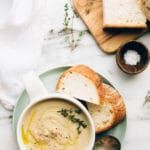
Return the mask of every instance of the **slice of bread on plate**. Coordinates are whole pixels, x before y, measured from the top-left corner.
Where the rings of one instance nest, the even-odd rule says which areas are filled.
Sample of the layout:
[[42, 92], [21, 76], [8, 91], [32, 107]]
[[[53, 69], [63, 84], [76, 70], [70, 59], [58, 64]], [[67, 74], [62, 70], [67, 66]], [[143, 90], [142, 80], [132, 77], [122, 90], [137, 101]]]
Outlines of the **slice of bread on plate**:
[[62, 75], [58, 81], [58, 82], [56, 86], [56, 91], [62, 93], [67, 94], [73, 97], [84, 101], [89, 102], [96, 104], [100, 104], [101, 100], [102, 91], [104, 91], [100, 88], [102, 87], [102, 82], [100, 76], [97, 75], [97, 73], [87, 66], [83, 65], [78, 65], [72, 67], [62, 74]]
[[111, 128], [122, 121], [125, 118], [126, 114], [126, 110], [125, 105], [121, 96], [118, 91], [113, 88], [109, 85], [103, 83], [104, 92], [105, 92], [103, 99], [103, 104], [99, 105], [100, 106], [88, 103], [87, 104], [88, 109], [93, 119], [96, 130], [96, 133], [100, 133], [107, 130]]
[[140, 2], [141, 8], [148, 20], [150, 21], [150, 0], [140, 0]]
[[106, 28], [146, 28], [147, 26], [146, 22], [146, 18], [144, 14], [140, 8], [139, 0], [103, 0], [103, 27]]

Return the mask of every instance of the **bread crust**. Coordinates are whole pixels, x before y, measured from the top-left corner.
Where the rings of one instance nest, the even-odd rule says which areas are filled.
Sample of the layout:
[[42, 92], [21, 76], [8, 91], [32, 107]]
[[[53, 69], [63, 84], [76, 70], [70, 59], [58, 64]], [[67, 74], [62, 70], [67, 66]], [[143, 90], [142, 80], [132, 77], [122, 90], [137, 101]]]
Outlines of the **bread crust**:
[[126, 116], [126, 109], [125, 104], [121, 96], [118, 91], [109, 85], [108, 85], [104, 83], [103, 84], [103, 88], [105, 92], [104, 101], [103, 99], [104, 103], [105, 104], [109, 104], [107, 103], [111, 104], [111, 105], [113, 109], [113, 118], [109, 125], [108, 125], [105, 127], [96, 129], [96, 133], [100, 133], [108, 130], [113, 127], [117, 124], [124, 120], [124, 119]]
[[100, 92], [99, 93], [99, 89], [101, 89], [101, 91], [103, 91], [102, 82], [102, 80], [100, 76], [93, 70], [89, 67], [85, 65], [81, 65], [83, 64], [75, 66], [74, 66], [69, 69], [62, 74], [57, 83], [56, 87], [56, 91], [60, 89], [62, 82], [60, 81], [62, 81], [64, 77], [68, 75], [68, 73], [72, 73], [75, 72], [81, 74], [87, 78], [91, 81], [92, 81], [95, 86], [96, 86], [97, 92], [99, 96], [99, 103], [103, 103], [102, 102], [101, 100], [103, 96], [103, 92]]
[[103, 24], [103, 27], [104, 29], [109, 28], [129, 28], [142, 29], [140, 28], [146, 29], [147, 28], [147, 24]]
[[103, 86], [105, 90], [105, 101], [111, 104], [113, 107], [115, 114], [116, 117], [115, 118], [114, 122], [117, 123], [121, 121], [125, 118], [126, 114], [126, 109], [125, 104], [123, 100], [121, 95], [120, 95], [118, 91], [109, 85], [103, 83]]
[[150, 6], [146, 6], [149, 4], [150, 4], [150, 0], [140, 0], [140, 5], [141, 9], [145, 15], [148, 20], [150, 21]]

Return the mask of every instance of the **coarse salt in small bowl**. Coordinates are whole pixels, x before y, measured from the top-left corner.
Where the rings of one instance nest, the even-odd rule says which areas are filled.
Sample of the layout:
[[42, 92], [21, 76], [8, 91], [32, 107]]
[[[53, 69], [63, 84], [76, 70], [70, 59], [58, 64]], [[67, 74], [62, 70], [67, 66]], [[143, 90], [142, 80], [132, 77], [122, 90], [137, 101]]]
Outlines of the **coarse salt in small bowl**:
[[140, 42], [135, 41], [131, 41], [127, 43], [122, 46], [121, 47], [118, 51], [116, 55], [116, 61], [120, 69], [124, 72], [128, 74], [137, 74], [143, 72], [147, 67], [149, 63], [149, 59], [150, 57], [148, 48], [143, 44]]

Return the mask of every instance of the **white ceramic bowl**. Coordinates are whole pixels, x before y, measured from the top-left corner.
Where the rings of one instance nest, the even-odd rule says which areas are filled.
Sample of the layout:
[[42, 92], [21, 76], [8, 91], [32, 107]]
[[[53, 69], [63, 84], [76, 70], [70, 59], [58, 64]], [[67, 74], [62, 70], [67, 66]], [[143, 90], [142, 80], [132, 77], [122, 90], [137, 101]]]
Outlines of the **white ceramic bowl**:
[[88, 122], [89, 121], [90, 128], [91, 132], [90, 130], [91, 136], [90, 134], [90, 139], [88, 147], [88, 150], [92, 150], [93, 146], [94, 148], [95, 136], [95, 129], [93, 121], [89, 113], [82, 103], [81, 103], [77, 100], [67, 95], [57, 93], [51, 94], [48, 93], [42, 83], [37, 76], [36, 77], [33, 73], [25, 77], [25, 79], [24, 79], [27, 92], [28, 92], [31, 102], [25, 109], [21, 115], [18, 122], [17, 127], [17, 138], [18, 144], [20, 149], [23, 150], [25, 149], [25, 146], [23, 142], [21, 130], [22, 130], [22, 123], [24, 118], [28, 111], [32, 109], [32, 107], [41, 102], [49, 100], [47, 101], [49, 101], [53, 99], [58, 99], [66, 101], [71, 103], [75, 105], [79, 108], [80, 108], [87, 118]]

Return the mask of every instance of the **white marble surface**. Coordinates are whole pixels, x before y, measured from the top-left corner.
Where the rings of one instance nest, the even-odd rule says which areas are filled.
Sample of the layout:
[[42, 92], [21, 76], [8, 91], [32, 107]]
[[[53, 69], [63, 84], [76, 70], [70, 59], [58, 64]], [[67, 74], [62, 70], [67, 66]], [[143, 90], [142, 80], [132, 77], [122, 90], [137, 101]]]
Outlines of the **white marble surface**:
[[[23, 85], [21, 80], [21, 76], [26, 72], [33, 69], [38, 72], [42, 72], [55, 66], [60, 65], [71, 63], [84, 63], [89, 65], [102, 74], [112, 82], [118, 89], [121, 93], [124, 98], [127, 108], [127, 115], [128, 121], [126, 137], [122, 146], [122, 150], [146, 150], [150, 149], [150, 114], [148, 119], [145, 117], [141, 108], [145, 98], [147, 91], [150, 90], [150, 67], [148, 67], [146, 71], [136, 76], [129, 76], [122, 73], [116, 65], [115, 59], [115, 55], [107, 55], [102, 52], [96, 44], [91, 36], [87, 31], [78, 47], [72, 52], [65, 41], [64, 34], [58, 35], [58, 32], [63, 29], [64, 9], [65, 0], [57, 0], [53, 1], [49, 0], [46, 0], [42, 2], [47, 4], [38, 9], [37, 13], [33, 18], [31, 23], [26, 27], [21, 30], [17, 28], [15, 29], [10, 29], [0, 30], [0, 77], [0, 86], [1, 94], [4, 94], [10, 98], [11, 98], [13, 103], [16, 102], [18, 96], [23, 88]], [[7, 111], [0, 105], [0, 150], [18, 150], [16, 140], [11, 128], [12, 116], [12, 112]], [[0, 0], [0, 7], [3, 7], [0, 10], [0, 17], [5, 17], [3, 16], [7, 11], [11, 4], [12, 0]], [[80, 19], [76, 19], [74, 24], [74, 28], [78, 33], [78, 30], [86, 30], [86, 28], [83, 24]], [[143, 41], [150, 49], [150, 34], [148, 33], [138, 40]], [[14, 46], [11, 52], [6, 47], [6, 51], [3, 49], [1, 49], [1, 46], [13, 46]], [[46, 33], [51, 29], [55, 29], [53, 33], [46, 34], [45, 38], [42, 35]], [[23, 51], [23, 47], [27, 45], [27, 51]], [[34, 46], [33, 51], [28, 51], [33, 46]], [[31, 43], [36, 41], [37, 45]], [[38, 19], [41, 17], [43, 19]], [[13, 34], [17, 31], [17, 33]], [[15, 45], [11, 43], [15, 43]]]

